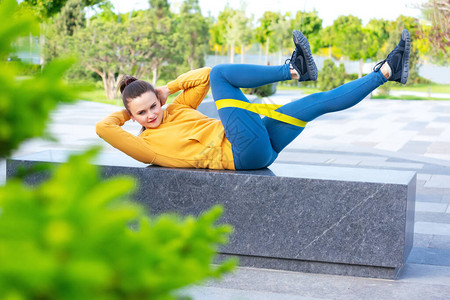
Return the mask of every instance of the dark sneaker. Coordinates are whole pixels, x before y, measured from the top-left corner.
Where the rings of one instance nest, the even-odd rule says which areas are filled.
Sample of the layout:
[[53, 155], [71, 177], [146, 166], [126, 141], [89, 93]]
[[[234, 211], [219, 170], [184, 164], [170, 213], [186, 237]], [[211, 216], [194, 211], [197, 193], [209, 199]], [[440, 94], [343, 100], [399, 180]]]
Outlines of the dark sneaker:
[[404, 29], [402, 32], [401, 39], [397, 46], [390, 52], [386, 59], [380, 62], [374, 67], [374, 71], [378, 71], [386, 61], [391, 69], [391, 75], [388, 80], [393, 81], [399, 82], [405, 84], [407, 81], [409, 73], [409, 58], [411, 45], [410, 44], [410, 36], [408, 30]]
[[293, 53], [290, 60], [290, 64], [291, 68], [295, 69], [299, 75], [298, 81], [313, 81], [317, 80], [318, 74], [317, 68], [311, 53], [310, 47], [309, 43], [307, 39], [300, 31], [294, 30], [293, 33], [293, 38], [296, 48]]

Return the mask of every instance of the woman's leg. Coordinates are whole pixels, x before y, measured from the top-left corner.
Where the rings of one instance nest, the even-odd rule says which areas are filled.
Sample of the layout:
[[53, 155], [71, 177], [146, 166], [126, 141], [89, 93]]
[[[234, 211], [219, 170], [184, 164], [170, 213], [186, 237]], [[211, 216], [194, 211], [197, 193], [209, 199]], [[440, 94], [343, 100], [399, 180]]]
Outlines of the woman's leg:
[[[276, 158], [278, 153], [273, 150], [266, 127], [259, 115], [240, 108], [227, 107], [219, 109], [218, 113], [225, 129], [225, 135], [232, 145], [233, 155], [236, 169], [257, 169], [270, 165]], [[213, 67], [210, 74], [211, 90], [215, 101], [223, 99], [234, 99], [249, 102], [239, 88], [252, 88], [279, 81], [291, 79], [291, 75], [289, 65], [275, 66], [248, 65], [246, 64], [223, 64]]]
[[[368, 94], [387, 81], [387, 80], [380, 70], [369, 74], [363, 77], [343, 85], [330, 91], [312, 94], [278, 108], [277, 111], [281, 112], [304, 121], [308, 122], [326, 113], [343, 110], [351, 107], [355, 105], [365, 98]], [[273, 149], [278, 153], [297, 137], [303, 130], [302, 128], [265, 117], [263, 121], [269, 135]]]

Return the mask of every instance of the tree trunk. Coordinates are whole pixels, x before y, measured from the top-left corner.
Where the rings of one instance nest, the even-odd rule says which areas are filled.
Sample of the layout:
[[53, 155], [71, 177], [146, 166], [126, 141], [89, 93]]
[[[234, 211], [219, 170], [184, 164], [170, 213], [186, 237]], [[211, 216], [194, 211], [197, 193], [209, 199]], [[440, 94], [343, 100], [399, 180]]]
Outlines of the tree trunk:
[[157, 81], [158, 77], [157, 72], [158, 74], [158, 67], [154, 66], [156, 67], [152, 67], [152, 76], [153, 76], [152, 80], [152, 84], [155, 88]]
[[358, 78], [361, 78], [362, 77], [362, 73], [364, 64], [364, 60], [361, 58], [359, 61], [359, 67]]
[[116, 97], [116, 93], [115, 78], [114, 73], [110, 72], [108, 72], [108, 73], [103, 80], [105, 86], [105, 90], [107, 98], [108, 99], [115, 99]]
[[233, 44], [231, 45], [230, 46], [230, 63], [234, 63], [235, 49], [235, 45]]
[[271, 64], [269, 62], [268, 54], [269, 56], [269, 44], [270, 42], [268, 37], [267, 36], [266, 45], [266, 53], [265, 64], [267, 65]]
[[262, 48], [261, 44], [258, 44], [259, 48], [258, 57], [258, 63], [261, 63], [262, 53]]
[[33, 62], [32, 59], [32, 49], [33, 37], [30, 31], [29, 35], [30, 49], [29, 47], [30, 53], [30, 64], [34, 63]]
[[40, 25], [40, 50], [41, 48], [40, 57], [40, 61], [41, 69], [42, 71], [45, 63], [42, 51], [43, 51], [45, 43], [45, 37], [44, 35], [45, 25], [46, 24], [42, 23]]

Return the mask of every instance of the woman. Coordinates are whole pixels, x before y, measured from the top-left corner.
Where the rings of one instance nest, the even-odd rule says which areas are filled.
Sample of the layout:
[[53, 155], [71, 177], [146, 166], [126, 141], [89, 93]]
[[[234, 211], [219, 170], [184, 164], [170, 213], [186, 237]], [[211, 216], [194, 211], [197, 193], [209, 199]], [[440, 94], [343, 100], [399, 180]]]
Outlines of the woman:
[[[294, 79], [304, 81], [317, 79], [317, 71], [308, 42], [301, 32], [294, 31], [294, 42], [296, 47], [288, 64], [277, 66], [226, 64], [187, 72], [165, 86], [154, 89], [149, 83], [127, 76], [121, 84], [120, 88], [125, 109], [110, 115], [97, 123], [96, 129], [99, 136], [116, 148], [144, 163], [170, 167], [222, 169], [240, 170], [264, 168], [272, 164], [282, 150], [303, 131], [304, 124], [326, 113], [346, 109], [358, 103], [376, 88], [388, 81], [396, 81], [405, 84], [408, 77], [409, 67], [410, 38], [408, 30], [404, 29], [399, 43], [386, 59], [377, 64], [372, 73], [327, 92], [313, 94], [279, 107], [276, 111], [285, 117], [295, 120], [294, 125], [273, 118], [265, 117], [261, 119], [257, 113], [250, 111], [244, 106], [236, 107], [226, 105], [231, 98], [235, 103], [248, 105], [248, 101], [240, 89], [260, 86], [279, 81]], [[196, 109], [206, 95], [210, 87], [219, 112], [220, 120], [209, 118], [200, 113]], [[123, 130], [121, 126], [130, 119], [142, 125], [143, 130], [139, 136], [135, 136]], [[184, 91], [164, 110], [160, 107], [165, 104], [168, 96], [180, 90]]]

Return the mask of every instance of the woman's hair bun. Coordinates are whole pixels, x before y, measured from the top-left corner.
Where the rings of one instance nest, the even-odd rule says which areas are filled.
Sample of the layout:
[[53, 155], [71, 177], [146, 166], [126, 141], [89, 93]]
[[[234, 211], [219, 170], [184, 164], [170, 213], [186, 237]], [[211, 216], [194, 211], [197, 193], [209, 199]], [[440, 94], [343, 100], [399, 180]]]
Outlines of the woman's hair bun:
[[132, 76], [126, 75], [125, 75], [121, 81], [119, 85], [120, 91], [122, 95], [123, 91], [125, 88], [127, 86], [138, 79]]

